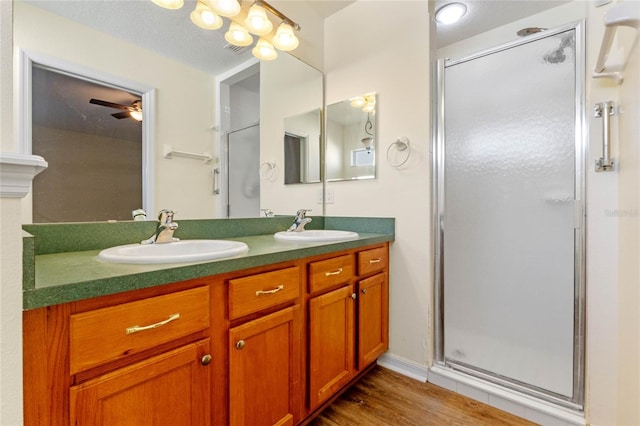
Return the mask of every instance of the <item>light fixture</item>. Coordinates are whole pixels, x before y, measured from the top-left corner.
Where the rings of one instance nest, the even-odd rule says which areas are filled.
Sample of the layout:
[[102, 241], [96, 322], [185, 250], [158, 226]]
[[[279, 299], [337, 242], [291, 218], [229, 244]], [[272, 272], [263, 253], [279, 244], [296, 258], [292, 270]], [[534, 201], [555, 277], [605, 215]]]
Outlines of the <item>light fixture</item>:
[[265, 10], [259, 1], [258, 1], [251, 6], [244, 22], [248, 30], [252, 33], [256, 35], [265, 35], [269, 33], [273, 30], [273, 25], [269, 19]]
[[370, 119], [370, 113], [367, 113], [367, 120], [365, 124], [364, 130], [366, 135], [361, 141], [365, 147], [367, 153], [371, 153], [373, 146], [374, 141], [373, 132], [373, 125]]
[[252, 49], [252, 53], [256, 58], [264, 60], [272, 60], [277, 58], [277, 53], [272, 44], [268, 41], [266, 39], [260, 38], [257, 43], [256, 46]]
[[228, 30], [225, 34], [225, 40], [229, 43], [236, 46], [247, 46], [253, 43], [253, 37], [249, 33], [246, 28], [239, 24], [235, 22], [231, 22]]
[[239, 14], [241, 10], [240, 3], [236, 0], [208, 0], [210, 6], [218, 15], [226, 17], [233, 17]]
[[195, 9], [191, 12], [190, 17], [191, 21], [196, 25], [202, 28], [210, 30], [215, 30], [221, 28], [223, 24], [222, 18], [215, 13], [209, 6], [201, 1], [198, 1]]
[[[241, 0], [197, 0], [196, 6], [189, 16], [192, 22], [199, 27], [212, 30], [221, 28], [224, 22], [221, 16], [229, 19], [230, 24], [224, 36], [225, 40], [231, 45], [242, 47], [253, 44], [254, 39], [250, 32], [259, 36], [263, 36], [252, 50], [255, 57], [265, 60], [271, 60], [277, 58], [278, 54], [275, 48], [284, 51], [290, 51], [296, 49], [299, 45], [299, 41], [294, 32], [301, 30], [300, 26], [264, 0], [257, 0], [249, 7], [248, 2], [242, 5]], [[156, 4], [167, 9], [178, 9], [183, 6], [185, 0], [150, 0]], [[269, 13], [280, 19], [281, 23], [273, 33], [273, 24], [268, 14]]]
[[350, 100], [350, 105], [353, 107], [360, 108], [365, 106], [367, 102], [366, 101], [364, 97], [355, 97]]
[[285, 21], [280, 24], [273, 39], [273, 43], [275, 47], [283, 51], [289, 51], [293, 50], [298, 47], [299, 43], [298, 39], [295, 35], [292, 25]]
[[131, 108], [129, 109], [129, 113], [130, 117], [137, 121], [141, 122], [143, 120], [142, 107], [142, 101], [140, 100], [136, 100], [131, 103]]
[[184, 5], [184, 1], [182, 0], [152, 0], [155, 4], [161, 7], [168, 9], [173, 9], [171, 10], [179, 9]]
[[361, 108], [363, 112], [371, 113], [376, 111], [375, 110], [376, 101], [375, 97], [375, 93], [370, 93], [365, 95], [356, 97], [350, 99], [350, 105], [355, 108]]
[[441, 7], [436, 12], [435, 18], [438, 23], [443, 24], [450, 24], [454, 23], [458, 21], [466, 14], [467, 8], [464, 4], [460, 3], [451, 3]]

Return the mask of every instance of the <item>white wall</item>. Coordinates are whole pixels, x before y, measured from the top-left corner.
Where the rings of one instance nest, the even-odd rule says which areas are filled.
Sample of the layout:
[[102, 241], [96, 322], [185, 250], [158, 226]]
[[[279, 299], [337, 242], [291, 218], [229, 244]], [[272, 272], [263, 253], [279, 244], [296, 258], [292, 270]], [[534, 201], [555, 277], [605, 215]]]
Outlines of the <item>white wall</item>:
[[[17, 198], [0, 198], [0, 425], [17, 426], [22, 424], [22, 308], [22, 249], [20, 217], [21, 211], [21, 200]], [[0, 0], [0, 152], [13, 154], [17, 151], [13, 136], [12, 59], [13, 44], [12, 37], [12, 2]]]
[[[616, 319], [618, 327], [615, 343], [618, 349], [617, 404], [617, 424], [640, 425], [640, 261], [640, 181], [640, 48], [638, 44], [640, 37], [637, 30], [625, 29], [619, 32], [620, 39], [616, 42], [614, 57], [630, 58], [624, 73], [625, 79], [623, 84], [617, 87], [617, 100], [619, 105], [617, 150], [618, 176], [618, 189], [617, 220], [618, 234], [617, 249], [618, 255], [617, 264], [618, 278], [617, 282], [618, 298], [617, 315]], [[635, 3], [636, 7], [640, 9], [640, 3]]]
[[[587, 324], [586, 409], [587, 421], [593, 425], [635, 425], [640, 424], [640, 331], [640, 299], [638, 290], [640, 249], [639, 169], [640, 157], [637, 143], [640, 132], [638, 126], [640, 90], [638, 64], [638, 45], [631, 51], [637, 31], [625, 28], [622, 38], [616, 37], [610, 58], [612, 65], [631, 57], [623, 86], [616, 86], [611, 80], [590, 78], [597, 57], [604, 32], [603, 16], [616, 2], [597, 8], [593, 2], [575, 1], [550, 10], [515, 22], [438, 50], [437, 57], [458, 58], [517, 38], [514, 33], [523, 27], [538, 26], [550, 28], [586, 18], [586, 48], [587, 52], [586, 79], [587, 101], [586, 105], [589, 143], [586, 161], [587, 185]], [[592, 117], [593, 104], [613, 99], [621, 108], [620, 114], [612, 118], [612, 154], [616, 162], [616, 173], [594, 173], [594, 159], [602, 155], [601, 121]]]
[[[426, 1], [357, 1], [325, 20], [325, 55], [326, 101], [328, 105], [365, 93], [376, 92], [378, 96], [376, 106], [378, 163], [376, 180], [329, 182], [326, 186], [334, 191], [335, 203], [326, 205], [326, 216], [396, 217], [396, 241], [392, 244], [390, 264], [390, 353], [426, 366], [429, 360], [429, 308], [431, 301], [431, 281], [430, 161], [429, 157], [430, 135], [429, 87], [430, 83], [429, 44], [430, 23]], [[390, 166], [384, 154], [388, 146], [400, 136], [406, 136], [410, 140], [412, 152], [410, 160], [404, 169], [398, 170]]]
[[294, 215], [298, 209], [312, 209], [311, 215], [322, 215], [321, 200], [321, 183], [284, 185], [284, 119], [322, 107], [322, 73], [291, 56], [281, 55], [277, 61], [261, 62], [260, 143], [261, 164], [272, 161], [277, 165], [272, 177], [269, 172], [264, 173], [261, 182], [261, 208], [270, 209], [279, 215]]
[[[211, 128], [214, 115], [214, 77], [208, 74], [89, 28], [17, 0], [14, 9], [14, 42], [17, 47], [46, 55], [120, 78], [137, 82], [156, 88], [155, 200], [157, 208], [171, 208], [180, 212], [178, 218], [214, 218], [214, 198], [212, 194], [211, 166], [198, 160], [183, 158], [163, 159], [163, 144], [173, 145], [175, 149], [199, 153], [214, 152], [214, 134]], [[31, 206], [26, 204], [23, 209], [23, 220], [29, 223]], [[148, 212], [151, 217], [156, 213]]]

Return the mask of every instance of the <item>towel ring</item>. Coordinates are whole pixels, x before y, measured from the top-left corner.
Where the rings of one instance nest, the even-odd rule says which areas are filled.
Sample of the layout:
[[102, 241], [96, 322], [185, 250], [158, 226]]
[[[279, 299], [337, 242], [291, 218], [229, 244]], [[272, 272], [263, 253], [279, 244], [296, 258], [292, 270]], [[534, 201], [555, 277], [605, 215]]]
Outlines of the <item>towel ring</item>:
[[261, 179], [270, 181], [274, 178], [275, 174], [276, 165], [274, 161], [268, 161], [261, 163], [259, 169], [259, 174]]
[[[409, 159], [411, 154], [411, 149], [409, 139], [405, 137], [399, 137], [398, 139], [389, 145], [386, 152], [387, 160], [392, 167], [400, 167], [404, 165]], [[392, 147], [396, 152], [405, 153], [404, 158], [397, 162], [391, 161]]]

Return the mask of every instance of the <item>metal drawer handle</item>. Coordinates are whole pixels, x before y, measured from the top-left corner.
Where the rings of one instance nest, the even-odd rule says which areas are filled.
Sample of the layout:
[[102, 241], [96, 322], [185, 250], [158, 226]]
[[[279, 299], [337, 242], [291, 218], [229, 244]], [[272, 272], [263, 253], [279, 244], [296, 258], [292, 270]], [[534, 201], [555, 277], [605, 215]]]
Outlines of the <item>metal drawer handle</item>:
[[371, 264], [380, 263], [382, 259], [381, 258], [377, 258], [375, 259], [371, 259], [369, 260], [369, 264]]
[[344, 269], [340, 268], [335, 271], [330, 272], [326, 272], [325, 275], [325, 276], [329, 277], [327, 276], [339, 275], [343, 270]]
[[268, 294], [273, 294], [278, 292], [284, 289], [284, 285], [280, 285], [275, 288], [271, 290], [260, 290], [256, 291], [256, 296]]
[[136, 325], [131, 327], [126, 328], [126, 333], [127, 335], [142, 331], [153, 329], [160, 327], [167, 324], [180, 318], [180, 313], [176, 313], [171, 315], [170, 315], [168, 319], [150, 325], [144, 326], [140, 326]]

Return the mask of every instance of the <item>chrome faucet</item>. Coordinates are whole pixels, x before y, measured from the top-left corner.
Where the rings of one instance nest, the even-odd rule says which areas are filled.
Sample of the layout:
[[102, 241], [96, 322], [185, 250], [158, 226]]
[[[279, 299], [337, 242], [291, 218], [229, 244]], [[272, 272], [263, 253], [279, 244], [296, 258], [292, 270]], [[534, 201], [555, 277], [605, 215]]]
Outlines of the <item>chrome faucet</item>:
[[305, 217], [307, 212], [311, 211], [311, 209], [301, 209], [297, 211], [294, 222], [287, 230], [287, 232], [300, 232], [304, 230], [304, 226], [308, 223], [313, 219]]
[[146, 240], [141, 241], [141, 244], [151, 244], [168, 243], [176, 241], [180, 240], [172, 236], [174, 232], [178, 227], [178, 223], [174, 222], [173, 219], [175, 212], [171, 210], [164, 209], [159, 212], [157, 228], [154, 234]]

